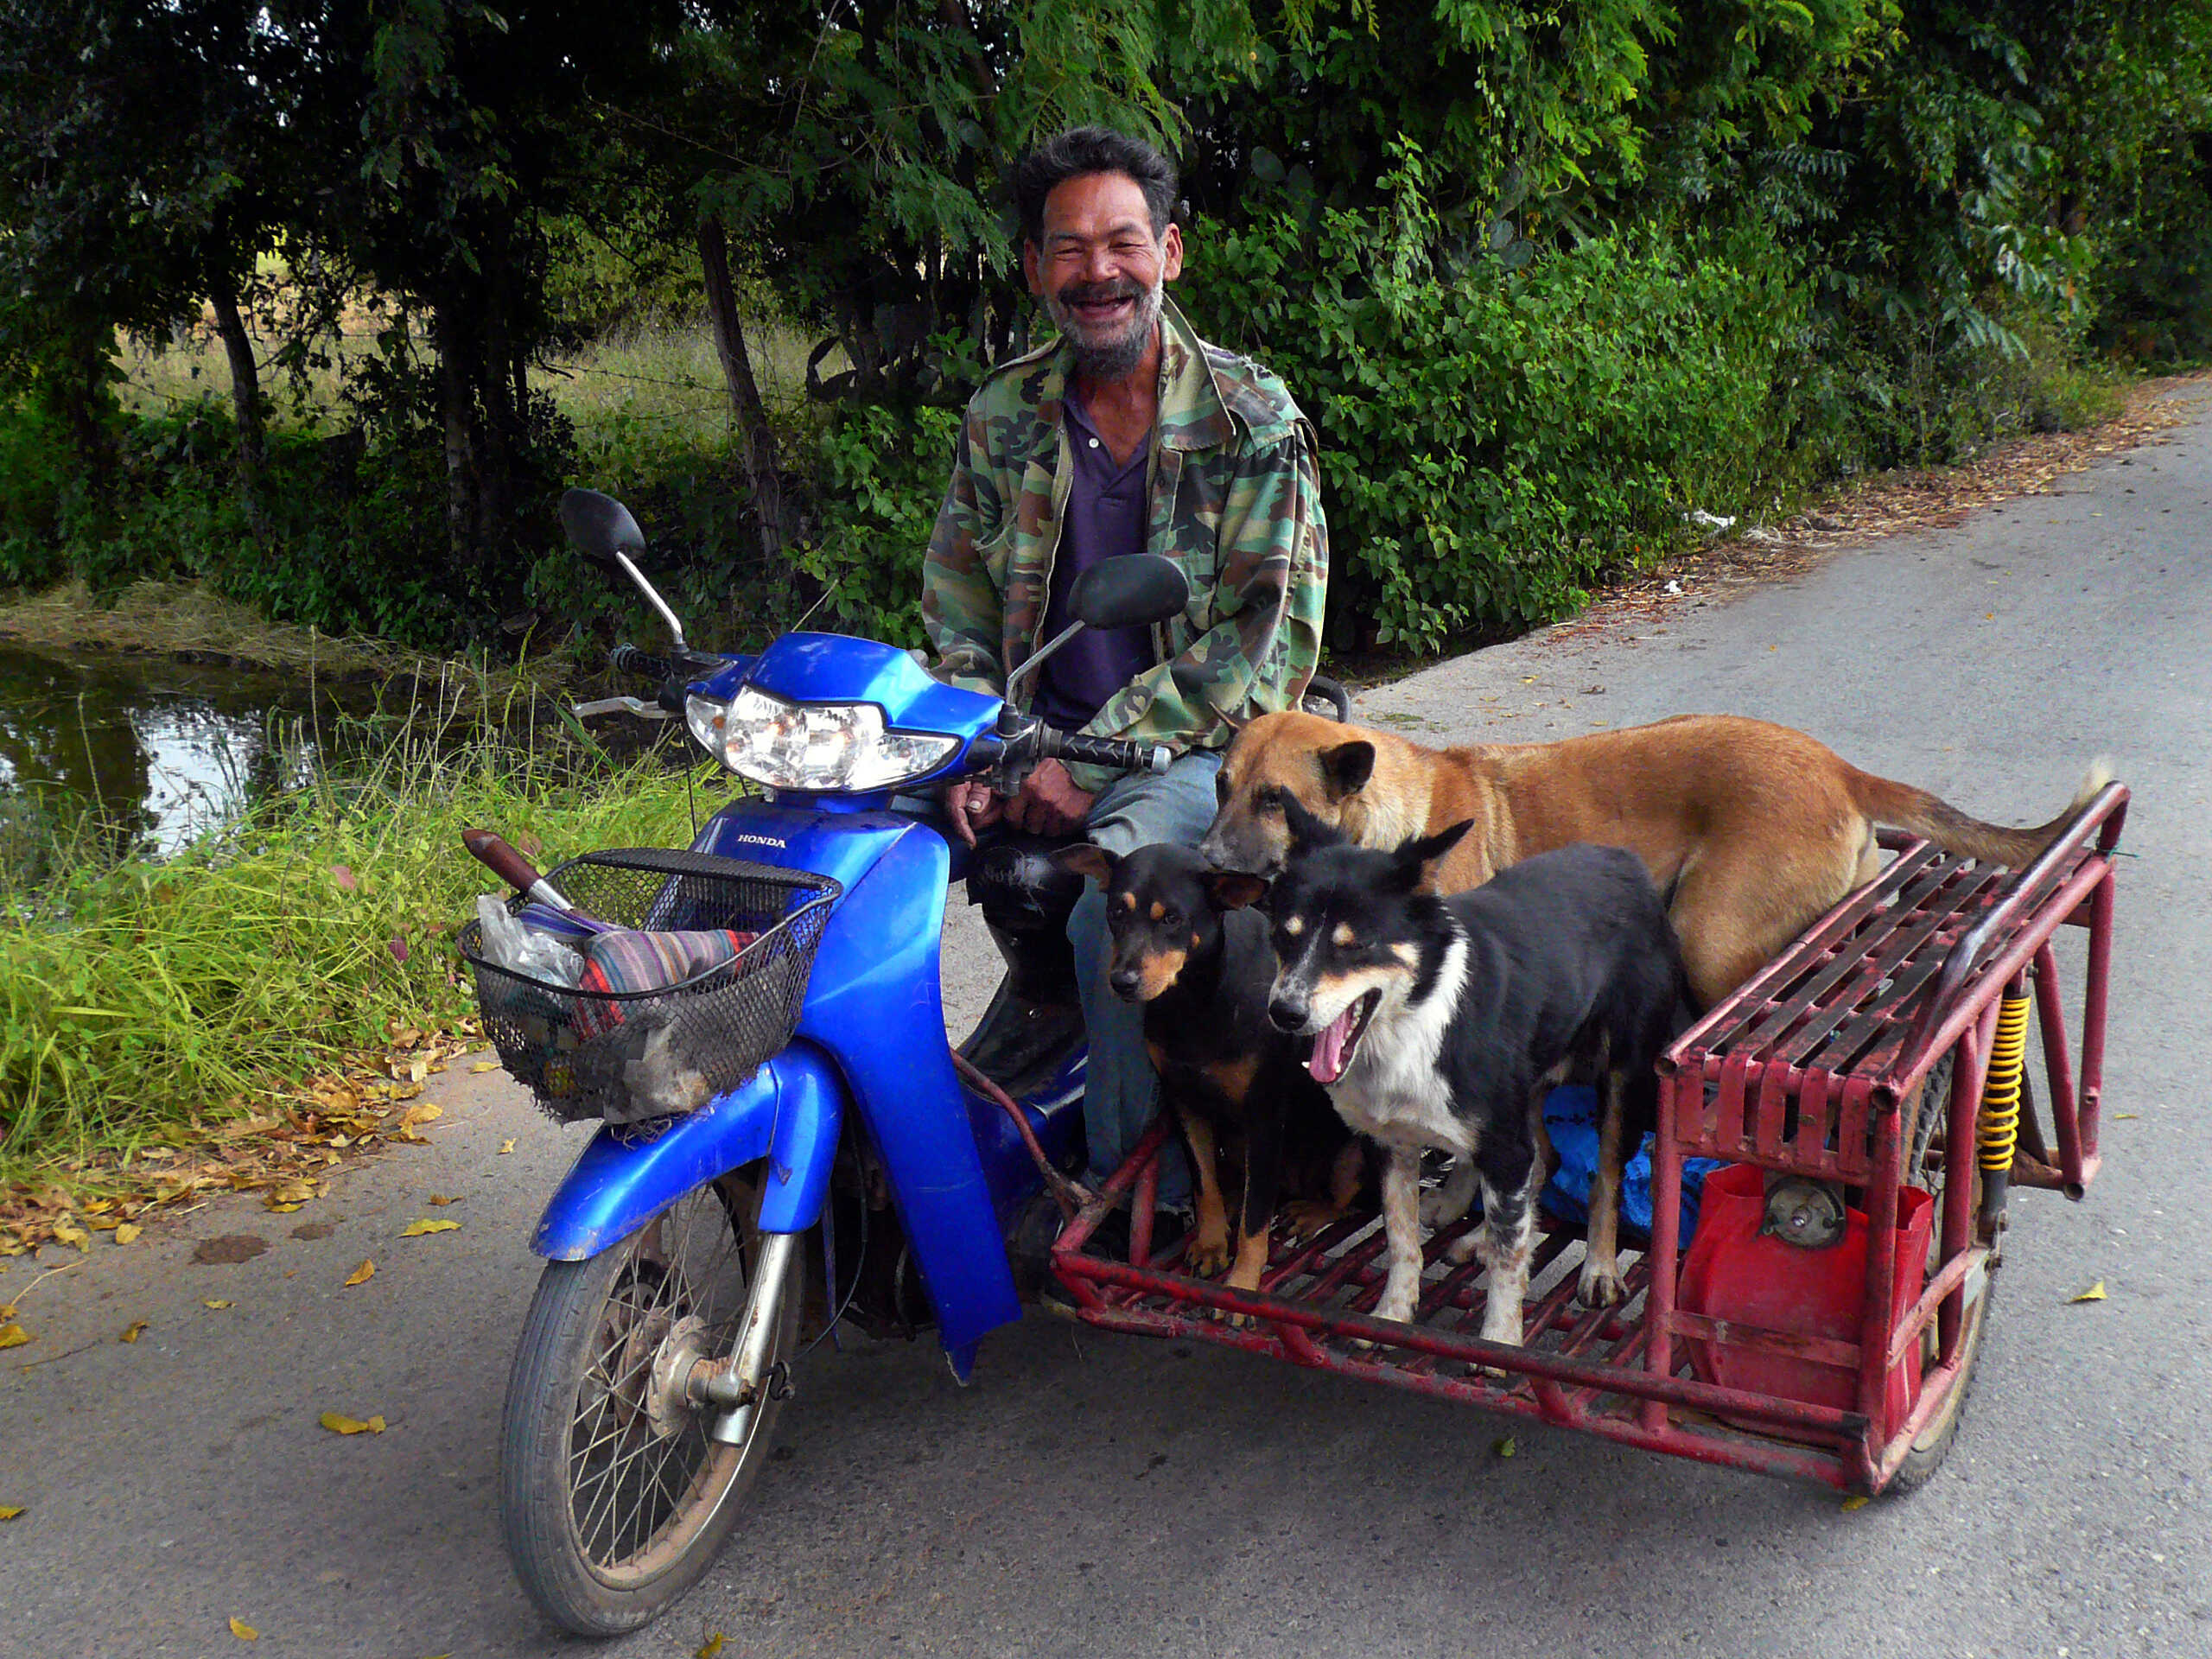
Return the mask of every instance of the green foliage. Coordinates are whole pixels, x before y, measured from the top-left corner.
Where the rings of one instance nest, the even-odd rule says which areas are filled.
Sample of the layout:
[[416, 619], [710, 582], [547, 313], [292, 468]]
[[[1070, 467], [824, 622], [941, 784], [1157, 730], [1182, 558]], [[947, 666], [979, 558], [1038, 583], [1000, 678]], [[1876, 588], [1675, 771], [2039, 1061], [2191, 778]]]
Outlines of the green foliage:
[[[913, 572], [942, 485], [944, 414], [1033, 328], [1001, 181], [1027, 145], [1071, 122], [1105, 120], [1177, 150], [1192, 209], [1186, 307], [1281, 372], [1320, 424], [1337, 548], [1338, 638], [1354, 617], [1412, 649], [1560, 614], [1607, 569], [1664, 545], [1690, 505], [1724, 513], [1843, 471], [1960, 456], [1999, 436], [2080, 418], [2101, 396], [2093, 352], [2189, 358], [2212, 349], [2212, 0], [1745, 0], [1700, 9], [1670, 1], [1354, 0], [655, 0], [616, 10], [582, 0], [63, 1], [0, 16], [0, 347], [19, 398], [0, 415], [0, 581], [196, 572], [283, 617], [436, 643], [631, 631], [638, 615], [559, 552], [550, 499], [569, 480], [627, 493], [656, 539], [657, 572], [712, 637], [737, 643], [817, 600], [837, 626], [914, 639]], [[616, 404], [571, 430], [542, 396], [551, 353], [701, 312], [726, 240], [741, 314], [808, 333], [808, 410], [765, 406], [735, 370], [729, 434], [664, 431]], [[276, 432], [259, 459], [252, 410], [124, 419], [115, 400], [117, 327], [156, 332], [233, 301], [259, 321], [278, 372], [340, 357], [352, 436]], [[366, 310], [381, 331], [375, 353], [339, 353], [335, 331]], [[289, 274], [282, 307], [257, 271], [280, 249]]]
[[845, 631], [912, 647], [925, 644], [918, 607], [922, 558], [944, 492], [961, 420], [957, 410], [919, 406], [904, 411], [864, 407], [843, 412], [823, 429], [815, 450], [821, 495], [818, 539], [799, 550], [797, 562], [825, 591], [821, 613]]
[[1454, 271], [1427, 263], [1424, 164], [1408, 149], [1390, 177], [1392, 205], [1367, 213], [1324, 209], [1310, 241], [1294, 213], [1236, 229], [1202, 224], [1192, 237], [1188, 294], [1218, 334], [1247, 347], [1284, 377], [1321, 429], [1332, 550], [1332, 601], [1341, 640], [1364, 618], [1376, 641], [1430, 654], [1471, 630], [1529, 626], [1568, 613], [1604, 573], [1668, 546], [1689, 507], [1732, 514], [1752, 502], [1758, 487], [1778, 346], [1803, 315], [1804, 295], [1773, 242], [1751, 233], [1684, 242], [1651, 234], [1594, 238], [1516, 269], [1486, 255]]
[[[404, 740], [366, 773], [325, 772], [306, 788], [264, 805], [220, 838], [165, 863], [84, 860], [52, 825], [52, 842], [0, 862], [0, 1181], [35, 1161], [128, 1147], [220, 1103], [296, 1082], [385, 1039], [388, 1021], [428, 1027], [467, 1012], [470, 995], [452, 957], [452, 934], [487, 879], [456, 850], [461, 828], [487, 823], [559, 851], [620, 844], [681, 844], [690, 827], [683, 777], [649, 762], [583, 773], [548, 765], [488, 738], [456, 749]], [[0, 819], [0, 852], [37, 831]], [[33, 888], [8, 884], [28, 868], [43, 879]]]
[[441, 580], [438, 542], [422, 527], [434, 522], [438, 486], [420, 449], [403, 444], [373, 448], [352, 438], [281, 429], [271, 435], [267, 473], [269, 509], [257, 531], [236, 490], [230, 461], [234, 434], [228, 410], [211, 398], [162, 416], [120, 419], [118, 475], [111, 495], [96, 503], [79, 486], [65, 434], [34, 405], [0, 406], [0, 461], [8, 486], [0, 527], [0, 587], [40, 587], [73, 576], [111, 594], [138, 580], [205, 580], [276, 621], [309, 624], [328, 633], [369, 632], [400, 642], [434, 646], [451, 643], [470, 620]]

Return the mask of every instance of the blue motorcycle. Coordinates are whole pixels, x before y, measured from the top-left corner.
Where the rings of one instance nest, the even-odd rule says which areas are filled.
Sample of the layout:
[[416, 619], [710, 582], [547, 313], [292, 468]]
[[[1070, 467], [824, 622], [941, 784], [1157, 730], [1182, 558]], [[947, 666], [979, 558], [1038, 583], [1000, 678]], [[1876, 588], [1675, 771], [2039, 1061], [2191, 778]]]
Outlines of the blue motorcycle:
[[[660, 683], [654, 702], [620, 697], [587, 708], [682, 717], [693, 738], [753, 790], [715, 811], [690, 848], [590, 853], [541, 876], [491, 836], [471, 845], [518, 889], [504, 918], [560, 944], [582, 976], [496, 960], [475, 924], [461, 939], [501, 1058], [555, 1116], [602, 1122], [548, 1205], [531, 1243], [547, 1262], [515, 1356], [504, 1414], [499, 1498], [505, 1535], [521, 1583], [549, 1617], [575, 1633], [613, 1634], [651, 1622], [695, 1584], [733, 1530], [793, 1389], [804, 1309], [825, 1333], [847, 1319], [874, 1335], [933, 1333], [963, 1382], [986, 1333], [1021, 1316], [1016, 1271], [1039, 1275], [1082, 1168], [1084, 1048], [1064, 923], [1081, 888], [1033, 838], [1007, 834], [974, 852], [945, 832], [931, 789], [983, 774], [1007, 791], [1051, 755], [1129, 771], [1167, 766], [1166, 750], [1059, 733], [1016, 712], [1022, 683], [1077, 629], [1158, 624], [1185, 607], [1189, 587], [1174, 562], [1140, 554], [1087, 571], [1071, 597], [1077, 622], [1020, 666], [1007, 701], [937, 683], [904, 650], [846, 636], [794, 632], [750, 658], [699, 653], [635, 564], [645, 538], [620, 502], [571, 490], [562, 514], [576, 550], [634, 582], [674, 636], [666, 658], [618, 647], [614, 664]], [[957, 1052], [945, 1042], [938, 952], [949, 884], [964, 879], [1007, 963], [991, 1008]]]

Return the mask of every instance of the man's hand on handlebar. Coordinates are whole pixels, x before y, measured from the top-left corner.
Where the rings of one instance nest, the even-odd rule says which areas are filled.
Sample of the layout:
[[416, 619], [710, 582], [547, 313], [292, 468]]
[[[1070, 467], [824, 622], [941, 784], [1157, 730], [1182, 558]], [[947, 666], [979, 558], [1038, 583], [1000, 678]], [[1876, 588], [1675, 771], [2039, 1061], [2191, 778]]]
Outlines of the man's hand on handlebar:
[[995, 824], [1003, 815], [1005, 802], [984, 779], [970, 779], [955, 782], [946, 788], [944, 798], [945, 809], [955, 833], [970, 848], [976, 846], [977, 831]]
[[968, 845], [975, 846], [977, 833], [1007, 817], [1023, 830], [1041, 835], [1065, 835], [1080, 828], [1087, 817], [1094, 796], [1076, 786], [1059, 760], [1048, 759], [1039, 762], [1030, 773], [1021, 791], [1010, 799], [999, 794], [982, 779], [963, 779], [948, 786], [943, 800], [954, 832]]
[[1075, 785], [1061, 761], [1046, 758], [1032, 771], [1019, 794], [1007, 804], [1007, 814], [1020, 828], [1036, 835], [1067, 834], [1083, 826], [1095, 797]]

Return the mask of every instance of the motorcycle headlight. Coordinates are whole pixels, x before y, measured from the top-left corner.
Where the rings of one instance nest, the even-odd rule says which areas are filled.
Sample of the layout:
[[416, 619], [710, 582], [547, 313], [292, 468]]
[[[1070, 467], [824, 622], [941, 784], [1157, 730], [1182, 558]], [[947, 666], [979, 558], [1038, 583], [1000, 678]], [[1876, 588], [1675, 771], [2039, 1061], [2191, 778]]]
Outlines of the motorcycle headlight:
[[925, 774], [944, 763], [957, 749], [959, 739], [947, 735], [887, 732], [880, 709], [872, 704], [801, 705], [747, 687], [728, 702], [696, 696], [687, 697], [686, 721], [694, 738], [737, 775], [771, 787], [818, 791], [877, 790]]

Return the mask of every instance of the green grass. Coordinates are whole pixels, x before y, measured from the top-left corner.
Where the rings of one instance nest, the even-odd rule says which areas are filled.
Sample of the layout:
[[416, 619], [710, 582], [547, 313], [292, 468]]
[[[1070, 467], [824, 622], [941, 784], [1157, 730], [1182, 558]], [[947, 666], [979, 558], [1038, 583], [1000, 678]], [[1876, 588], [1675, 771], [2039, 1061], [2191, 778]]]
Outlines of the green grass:
[[[601, 339], [533, 369], [532, 385], [545, 391], [587, 441], [595, 429], [638, 421], [655, 424], [670, 441], [722, 440], [728, 430], [728, 401], [710, 329], [702, 321], [650, 325]], [[232, 378], [211, 319], [168, 338], [123, 341], [121, 401], [133, 413], [152, 416], [168, 412], [211, 396], [228, 400]], [[318, 429], [342, 423], [340, 394], [342, 366], [374, 356], [374, 334], [365, 322], [327, 347], [333, 364], [309, 371], [302, 397], [295, 400], [287, 384], [264, 372], [264, 391], [277, 401], [277, 419]], [[744, 326], [757, 382], [768, 407], [787, 416], [804, 404], [808, 336], [788, 326], [747, 318]], [[835, 373], [846, 360], [835, 353], [822, 372]], [[257, 338], [257, 345], [265, 362], [275, 342]]]
[[395, 1025], [433, 1028], [467, 1016], [474, 999], [452, 943], [476, 895], [498, 885], [461, 847], [463, 827], [494, 827], [550, 864], [568, 854], [613, 845], [683, 845], [690, 833], [685, 778], [649, 758], [624, 764], [516, 750], [488, 732], [455, 747], [410, 729], [363, 769], [323, 771], [299, 791], [264, 803], [219, 836], [166, 862], [102, 861], [96, 837], [66, 826], [12, 826], [42, 839], [0, 870], [0, 1193], [48, 1173], [113, 1162], [205, 1119], [248, 1113], [275, 1092], [330, 1070], [347, 1055], [384, 1046]]

